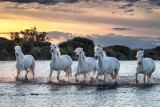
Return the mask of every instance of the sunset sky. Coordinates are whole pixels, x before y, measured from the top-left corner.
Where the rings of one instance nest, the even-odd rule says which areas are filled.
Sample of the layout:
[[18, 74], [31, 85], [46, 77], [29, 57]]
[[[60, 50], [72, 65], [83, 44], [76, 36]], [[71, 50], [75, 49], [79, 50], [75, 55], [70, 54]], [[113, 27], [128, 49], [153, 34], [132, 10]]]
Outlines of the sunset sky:
[[115, 35], [119, 35], [127, 37], [144, 37], [154, 39], [160, 36], [160, 0], [0, 0], [0, 36], [6, 36], [5, 34], [13, 31], [18, 31], [35, 26], [38, 28], [38, 31], [44, 31], [49, 32], [53, 31], [66, 32], [79, 35], [96, 34], [101, 36], [106, 36], [111, 34]]

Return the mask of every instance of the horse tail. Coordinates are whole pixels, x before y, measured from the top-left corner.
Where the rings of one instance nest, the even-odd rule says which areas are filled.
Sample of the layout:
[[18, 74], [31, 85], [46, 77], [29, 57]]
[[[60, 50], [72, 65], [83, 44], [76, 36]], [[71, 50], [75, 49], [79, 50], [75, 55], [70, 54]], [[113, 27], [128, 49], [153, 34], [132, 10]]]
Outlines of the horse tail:
[[71, 57], [67, 55], [66, 57], [70, 63], [68, 64], [71, 65], [72, 65], [72, 61]]
[[32, 57], [32, 63], [30, 69], [31, 74], [32, 73], [34, 79], [35, 71], [35, 60], [33, 56]]
[[72, 79], [72, 61], [71, 57], [67, 55], [66, 58], [68, 59], [69, 63], [68, 67], [67, 68], [67, 72], [65, 73], [68, 73], [68, 77], [69, 75]]
[[152, 59], [153, 65], [152, 74], [154, 72], [156, 67], [155, 68], [155, 63]]
[[116, 62], [116, 67], [115, 72], [118, 74], [120, 68], [120, 64], [118, 60]]

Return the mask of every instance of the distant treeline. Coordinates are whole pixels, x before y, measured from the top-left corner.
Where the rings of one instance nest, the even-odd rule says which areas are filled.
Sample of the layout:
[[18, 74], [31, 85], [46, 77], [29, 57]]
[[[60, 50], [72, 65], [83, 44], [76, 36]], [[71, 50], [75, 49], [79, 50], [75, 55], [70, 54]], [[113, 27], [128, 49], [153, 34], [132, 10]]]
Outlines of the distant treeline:
[[[14, 47], [14, 46], [19, 45], [20, 45], [24, 54], [30, 54], [34, 56], [36, 60], [47, 60], [51, 59], [50, 48], [51, 43], [46, 41], [50, 38], [46, 38], [46, 33], [44, 32], [37, 32], [36, 28], [34, 26], [33, 28], [18, 32], [11, 32], [11, 40], [5, 39], [7, 38], [1, 38], [0, 36], [0, 60], [15, 60]], [[74, 38], [69, 40], [68, 40], [59, 44], [60, 50], [62, 54], [67, 54], [71, 56], [73, 60], [77, 59], [75, 55], [74, 50], [79, 47], [82, 47], [84, 51], [86, 56], [94, 57], [94, 47], [95, 45], [93, 41], [87, 38], [77, 37]], [[140, 49], [130, 49], [129, 47], [116, 45], [115, 46], [103, 47], [104, 50], [108, 56], [112, 56], [117, 58], [120, 60], [135, 60], [136, 52]], [[160, 60], [160, 46], [157, 47], [152, 49], [145, 49], [145, 57], [150, 57], [154, 59], [155, 60]]]

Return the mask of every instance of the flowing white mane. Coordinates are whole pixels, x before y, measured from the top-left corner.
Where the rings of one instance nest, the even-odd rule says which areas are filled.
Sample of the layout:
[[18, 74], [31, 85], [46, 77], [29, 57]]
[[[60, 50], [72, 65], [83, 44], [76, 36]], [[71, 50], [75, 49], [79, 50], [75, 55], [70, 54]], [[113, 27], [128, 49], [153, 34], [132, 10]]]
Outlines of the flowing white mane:
[[99, 46], [96, 45], [94, 49], [96, 53], [96, 51], [100, 51], [104, 54], [102, 54], [105, 58], [107, 56], [105, 52], [106, 51], [102, 51], [104, 50]]
[[138, 58], [138, 56], [144, 56], [144, 50], [139, 50], [136, 55], [136, 58]]
[[82, 52], [83, 59], [85, 59], [85, 57], [86, 57], [84, 52], [83, 49], [84, 48], [79, 47], [75, 49], [75, 52]]
[[19, 49], [20, 51], [21, 56], [25, 56], [24, 55], [22, 51], [20, 46], [15, 46], [15, 50]]
[[54, 44], [52, 44], [51, 47], [56, 47], [57, 55], [60, 56], [61, 54], [61, 53], [58, 46]]

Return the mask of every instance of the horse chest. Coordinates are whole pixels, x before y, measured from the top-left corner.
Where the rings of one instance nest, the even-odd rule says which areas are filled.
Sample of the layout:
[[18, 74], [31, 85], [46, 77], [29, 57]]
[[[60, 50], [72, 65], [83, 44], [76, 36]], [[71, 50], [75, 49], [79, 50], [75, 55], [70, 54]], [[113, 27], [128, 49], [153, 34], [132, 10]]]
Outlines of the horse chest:
[[60, 66], [59, 68], [60, 65], [57, 63], [51, 63], [51, 68], [54, 70], [59, 70]]
[[23, 70], [24, 66], [24, 63], [23, 65], [22, 61], [18, 62], [16, 64], [17, 69], [22, 70]]

